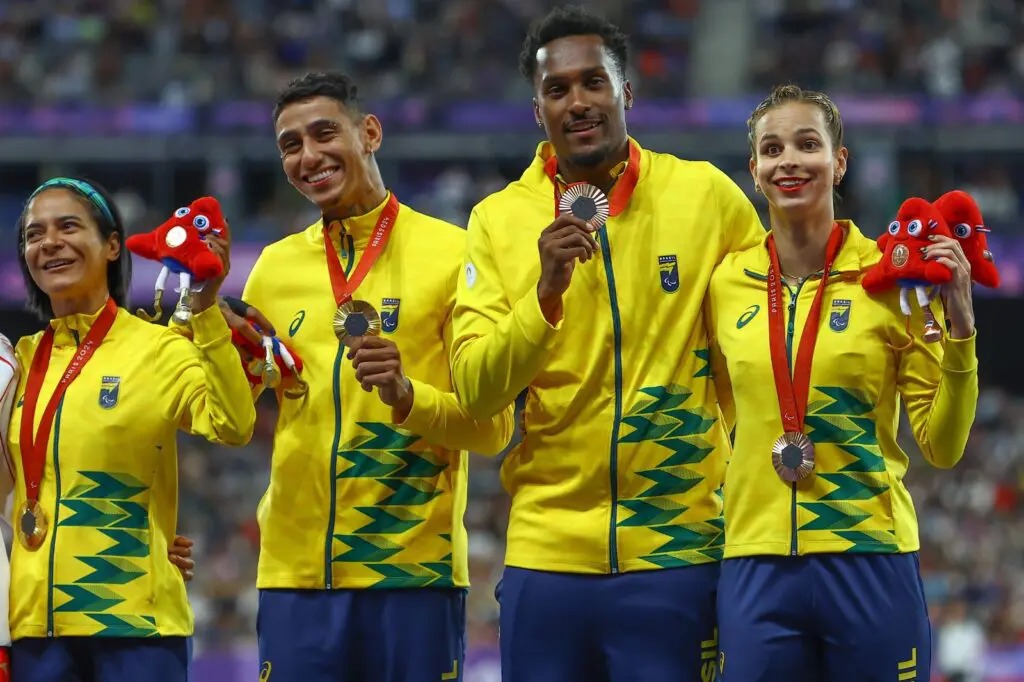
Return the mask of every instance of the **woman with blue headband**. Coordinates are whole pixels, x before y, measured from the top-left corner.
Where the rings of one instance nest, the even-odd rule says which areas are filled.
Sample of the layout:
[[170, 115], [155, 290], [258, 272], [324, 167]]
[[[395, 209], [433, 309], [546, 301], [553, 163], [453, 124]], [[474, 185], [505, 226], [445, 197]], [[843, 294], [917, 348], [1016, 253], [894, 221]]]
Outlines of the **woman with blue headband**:
[[[220, 443], [243, 445], [251, 438], [255, 413], [246, 378], [216, 300], [221, 281], [210, 282], [194, 301], [193, 340], [133, 316], [125, 309], [131, 271], [120, 215], [107, 193], [94, 183], [74, 178], [55, 178], [41, 185], [30, 197], [17, 226], [19, 253], [30, 308], [50, 322], [43, 332], [19, 340], [15, 352], [19, 377], [6, 443], [15, 480], [13, 521], [16, 539], [11, 558], [10, 618], [12, 679], [37, 682], [78, 681], [186, 681], [193, 621], [181, 572], [166, 557], [174, 539], [178, 505], [176, 435], [179, 429]], [[228, 244], [220, 241], [211, 246], [228, 270]]]

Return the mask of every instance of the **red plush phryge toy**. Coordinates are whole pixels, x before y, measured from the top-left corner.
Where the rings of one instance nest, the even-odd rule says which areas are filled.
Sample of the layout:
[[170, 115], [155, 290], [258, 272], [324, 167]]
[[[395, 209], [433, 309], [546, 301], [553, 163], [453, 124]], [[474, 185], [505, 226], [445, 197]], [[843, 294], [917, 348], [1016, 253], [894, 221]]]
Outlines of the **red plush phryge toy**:
[[981, 210], [972, 196], [961, 190], [953, 190], [943, 195], [934, 203], [947, 223], [954, 237], [958, 240], [971, 268], [972, 280], [984, 286], [997, 289], [1000, 281], [999, 274], [988, 246], [986, 234], [991, 231], [984, 224]]
[[302, 360], [277, 337], [265, 335], [257, 329], [261, 334], [261, 344], [256, 344], [237, 330], [232, 330], [232, 343], [243, 352], [253, 358], [251, 362], [243, 364], [251, 386], [261, 385], [275, 390], [284, 380], [292, 379], [288, 383], [293, 384], [284, 389], [284, 394], [290, 398], [301, 398], [308, 390], [308, 386], [301, 376], [303, 365]]
[[243, 365], [251, 387], [262, 385], [267, 388], [276, 389], [284, 382], [283, 394], [289, 398], [300, 398], [308, 392], [308, 385], [301, 376], [303, 365], [301, 358], [273, 333], [273, 330], [264, 330], [250, 305], [240, 298], [226, 295], [221, 299], [233, 313], [246, 321], [252, 329], [247, 334], [232, 325], [232, 343], [238, 348], [243, 360]]
[[926, 260], [920, 249], [931, 244], [928, 237], [932, 235], [951, 236], [950, 230], [938, 209], [932, 204], [922, 198], [912, 197], [903, 202], [895, 218], [876, 242], [883, 254], [880, 261], [869, 269], [862, 281], [862, 286], [870, 293], [879, 293], [895, 286], [900, 286], [900, 304], [902, 312], [910, 318], [911, 310], [908, 295], [910, 288], [915, 291], [917, 300], [925, 315], [924, 339], [928, 342], [938, 341], [942, 336], [942, 331], [930, 309], [930, 303], [937, 290], [936, 285], [948, 283], [952, 278], [952, 272], [941, 263]]
[[131, 252], [148, 259], [161, 262], [163, 266], [156, 280], [154, 302], [156, 316], [150, 316], [140, 309], [139, 315], [152, 321], [158, 319], [161, 314], [161, 299], [168, 276], [172, 272], [179, 277], [179, 298], [173, 316], [175, 321], [186, 324], [191, 316], [190, 294], [201, 291], [205, 281], [223, 275], [223, 264], [216, 254], [212, 252], [205, 240], [210, 234], [225, 238], [228, 234], [228, 226], [218, 201], [212, 197], [201, 197], [187, 206], [178, 208], [169, 220], [150, 232], [127, 237], [126, 246]]

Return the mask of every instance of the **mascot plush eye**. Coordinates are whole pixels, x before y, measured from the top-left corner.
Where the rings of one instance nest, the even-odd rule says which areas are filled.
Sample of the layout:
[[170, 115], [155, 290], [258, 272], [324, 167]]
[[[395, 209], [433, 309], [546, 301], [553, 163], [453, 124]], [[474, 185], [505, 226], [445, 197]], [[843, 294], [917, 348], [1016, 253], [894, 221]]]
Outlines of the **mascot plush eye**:
[[908, 224], [908, 233], [912, 236], [917, 236], [921, 234], [923, 227], [922, 221], [919, 219], [913, 219]]
[[956, 237], [960, 239], [964, 239], [968, 237], [972, 234], [972, 230], [971, 226], [965, 223], [961, 223], [954, 226], [954, 233]]
[[900, 227], [900, 222], [895, 220], [890, 223], [888, 230], [889, 234], [894, 235], [898, 234]]
[[188, 207], [180, 207], [175, 211], [174, 215], [178, 218], [182, 218], [190, 214], [191, 209]]
[[193, 225], [201, 232], [205, 232], [209, 229], [210, 225], [210, 221], [207, 216], [199, 214], [195, 216], [193, 220]]

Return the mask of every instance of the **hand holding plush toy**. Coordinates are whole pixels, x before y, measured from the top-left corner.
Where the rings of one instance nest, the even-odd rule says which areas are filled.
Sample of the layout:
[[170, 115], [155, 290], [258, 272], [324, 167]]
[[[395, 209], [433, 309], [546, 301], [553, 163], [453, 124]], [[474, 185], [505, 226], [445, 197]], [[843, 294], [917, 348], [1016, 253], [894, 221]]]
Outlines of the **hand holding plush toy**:
[[232, 331], [232, 342], [238, 350], [243, 360], [243, 366], [251, 386], [262, 385], [273, 390], [285, 382], [284, 395], [290, 398], [300, 398], [308, 392], [308, 385], [301, 377], [303, 363], [300, 357], [275, 335], [272, 326], [261, 313], [240, 298], [223, 295], [221, 309]]
[[925, 327], [923, 336], [926, 342], [937, 342], [942, 336], [942, 329], [936, 321], [930, 309], [930, 303], [936, 292], [935, 285], [946, 284], [952, 280], [952, 273], [948, 268], [937, 262], [925, 260], [921, 249], [931, 244], [929, 237], [933, 235], [952, 236], [943, 216], [934, 205], [921, 198], [914, 197], [905, 200], [887, 231], [879, 237], [878, 244], [883, 253], [881, 260], [867, 271], [861, 285], [870, 293], [878, 293], [895, 286], [900, 286], [900, 303], [902, 312], [909, 317], [911, 310], [907, 292], [912, 288], [916, 293], [917, 300], [925, 314]]
[[980, 209], [971, 195], [961, 190], [953, 190], [940, 197], [935, 203], [936, 208], [940, 211], [950, 228], [954, 238], [958, 240], [971, 268], [971, 276], [974, 281], [986, 287], [995, 288], [999, 286], [999, 274], [992, 255], [988, 248], [986, 234], [991, 231], [985, 226]]
[[163, 266], [155, 284], [154, 304], [156, 315], [150, 316], [140, 310], [139, 315], [152, 321], [159, 318], [161, 311], [160, 302], [168, 275], [173, 272], [179, 279], [179, 297], [174, 314], [174, 320], [183, 324], [188, 322], [192, 314], [190, 299], [191, 294], [202, 290], [205, 281], [223, 276], [224, 270], [223, 263], [211, 250], [205, 240], [210, 235], [227, 238], [228, 226], [218, 201], [212, 197], [203, 197], [184, 207], [178, 208], [170, 219], [149, 233], [128, 236], [126, 246], [131, 252], [148, 259], [161, 262]]

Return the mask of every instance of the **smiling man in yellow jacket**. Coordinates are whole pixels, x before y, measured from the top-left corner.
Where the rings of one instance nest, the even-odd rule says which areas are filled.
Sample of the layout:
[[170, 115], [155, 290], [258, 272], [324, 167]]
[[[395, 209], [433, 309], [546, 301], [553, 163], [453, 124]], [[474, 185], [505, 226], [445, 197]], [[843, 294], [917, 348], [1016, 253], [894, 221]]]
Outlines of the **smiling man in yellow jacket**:
[[[618, 28], [579, 9], [558, 9], [533, 28], [521, 55], [523, 70], [535, 88], [535, 117], [549, 137], [519, 180], [483, 200], [473, 211], [468, 231], [468, 258], [459, 287], [453, 367], [457, 391], [478, 418], [496, 413], [526, 390], [524, 442], [503, 462], [502, 479], [512, 498], [505, 571], [500, 588], [502, 669], [505, 682], [583, 682], [598, 679], [654, 682], [713, 679], [716, 659], [715, 592], [723, 544], [720, 488], [728, 446], [711, 379], [702, 303], [715, 265], [728, 253], [755, 244], [764, 232], [754, 209], [740, 189], [714, 166], [644, 150], [626, 134], [625, 115], [634, 98], [625, 78], [626, 42]], [[556, 205], [568, 184], [584, 181], [608, 194], [610, 218], [600, 230], [572, 216], [556, 217]]]
[[[467, 500], [467, 450], [496, 455], [511, 439], [512, 407], [479, 421], [468, 415], [452, 391], [449, 350], [456, 285], [464, 257], [465, 231], [404, 206], [386, 189], [374, 157], [383, 137], [379, 120], [361, 108], [354, 83], [339, 73], [311, 73], [291, 83], [278, 97], [274, 119], [284, 173], [295, 188], [323, 211], [322, 220], [265, 248], [254, 267], [242, 296], [281, 328], [281, 338], [301, 356], [308, 393], [296, 399], [279, 392], [280, 413], [275, 431], [270, 485], [257, 511], [262, 538], [257, 580], [261, 598], [257, 628], [263, 672], [268, 678], [309, 682], [460, 680], [464, 647], [465, 589], [468, 585], [467, 536], [462, 520]], [[333, 322], [339, 306], [379, 310], [379, 336], [338, 343]]]

